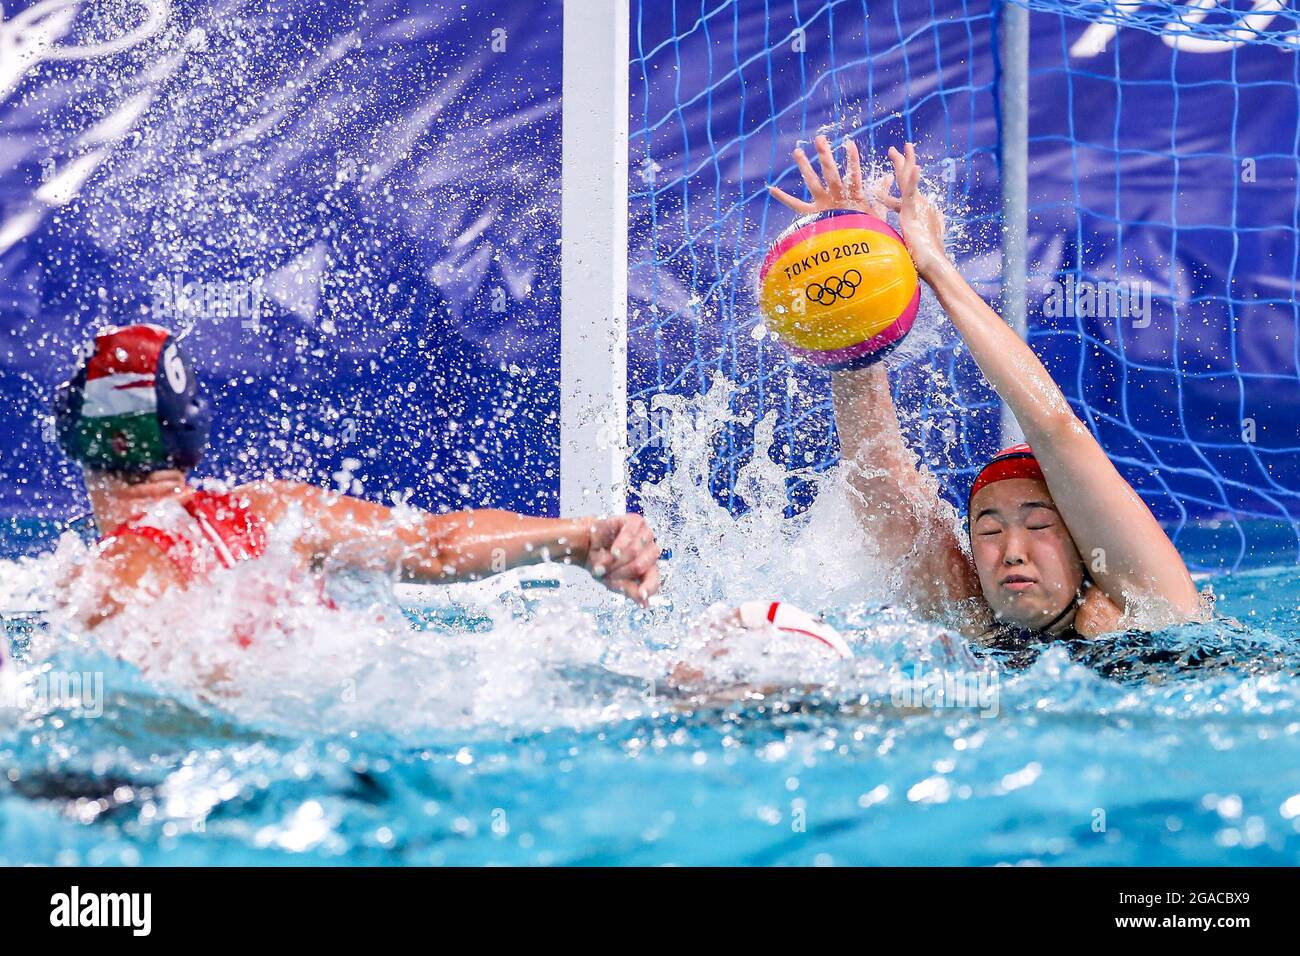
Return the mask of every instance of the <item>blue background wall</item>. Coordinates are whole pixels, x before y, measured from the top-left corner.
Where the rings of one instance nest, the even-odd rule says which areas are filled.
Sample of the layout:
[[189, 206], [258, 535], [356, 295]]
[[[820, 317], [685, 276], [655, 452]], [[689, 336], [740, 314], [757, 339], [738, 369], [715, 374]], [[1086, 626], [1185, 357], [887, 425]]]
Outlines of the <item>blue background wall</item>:
[[[37, 202], [40, 224], [0, 256], [0, 323], [4, 328], [0, 471], [0, 507], [12, 513], [76, 508], [79, 483], [39, 427], [49, 390], [71, 365], [72, 346], [100, 323], [149, 318], [179, 329], [218, 407], [214, 450], [200, 471], [243, 478], [269, 469], [329, 482], [348, 458], [368, 497], [408, 488], [425, 507], [486, 504], [545, 511], [557, 500], [555, 408], [558, 355], [559, 4], [457, 4], [289, 2], [180, 5], [160, 34], [112, 57], [40, 64], [0, 106], [0, 217], [11, 219]], [[141, 98], [148, 100], [70, 203], [50, 209], [33, 199], [48, 159], [57, 173], [88, 153], [84, 131]], [[153, 314], [159, 275], [176, 285], [265, 280], [260, 325], [209, 302], [184, 314]]]

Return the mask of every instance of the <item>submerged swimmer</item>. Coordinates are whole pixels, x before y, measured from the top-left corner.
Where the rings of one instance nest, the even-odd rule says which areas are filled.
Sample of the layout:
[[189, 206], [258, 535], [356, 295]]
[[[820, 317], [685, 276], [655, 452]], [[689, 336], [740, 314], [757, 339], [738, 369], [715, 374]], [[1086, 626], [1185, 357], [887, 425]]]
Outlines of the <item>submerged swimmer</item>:
[[188, 475], [203, 455], [211, 416], [188, 362], [170, 332], [155, 325], [137, 324], [103, 329], [87, 347], [75, 374], [55, 394], [55, 414], [61, 446], [80, 464], [99, 535], [91, 605], [75, 609], [85, 625], [92, 628], [130, 605], [151, 599], [169, 588], [186, 588], [217, 571], [265, 554], [269, 529], [299, 512], [305, 520], [293, 552], [304, 568], [319, 568], [326, 562], [393, 572], [406, 582], [439, 583], [473, 580], [523, 565], [554, 559], [583, 567], [606, 586], [644, 606], [659, 588], [659, 548], [651, 531], [638, 514], [558, 520], [484, 508], [435, 515], [411, 508], [395, 509], [295, 481], [264, 480], [220, 491], [191, 484]]
[[[903, 597], [921, 613], [960, 628], [967, 635], [995, 645], [1093, 636], [1118, 629], [1126, 612], [1143, 611], [1143, 620], [1162, 626], [1197, 619], [1202, 613], [1201, 599], [1182, 558], [1143, 501], [1121, 475], [1081, 421], [1034, 352], [976, 293], [945, 255], [943, 216], [919, 191], [920, 169], [912, 145], [888, 151], [895, 173], [866, 188], [856, 145], [848, 141], [846, 170], [842, 177], [825, 136], [816, 137], [821, 178], [801, 149], [793, 153], [813, 200], [807, 203], [772, 186], [770, 194], [800, 215], [836, 208], [852, 208], [884, 218], [889, 209], [899, 214], [903, 236], [921, 278], [929, 285], [991, 387], [1013, 412], [1028, 442], [1001, 451], [981, 469], [970, 490], [964, 542], [952, 507], [940, 497], [936, 481], [916, 466], [916, 457], [904, 443], [884, 364], [832, 373], [833, 400], [843, 459], [850, 468], [856, 515], [888, 565], [902, 569]], [[891, 195], [891, 177], [901, 195]]]

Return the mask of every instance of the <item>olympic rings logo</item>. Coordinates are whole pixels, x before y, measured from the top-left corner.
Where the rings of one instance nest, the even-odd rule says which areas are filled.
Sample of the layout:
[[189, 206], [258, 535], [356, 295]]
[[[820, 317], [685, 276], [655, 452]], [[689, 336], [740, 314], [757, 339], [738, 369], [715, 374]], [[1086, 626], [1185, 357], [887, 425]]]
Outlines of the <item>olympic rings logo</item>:
[[823, 283], [815, 282], [806, 287], [805, 292], [808, 299], [824, 307], [832, 305], [839, 299], [851, 299], [864, 278], [858, 269], [850, 269], [841, 276], [832, 276]]

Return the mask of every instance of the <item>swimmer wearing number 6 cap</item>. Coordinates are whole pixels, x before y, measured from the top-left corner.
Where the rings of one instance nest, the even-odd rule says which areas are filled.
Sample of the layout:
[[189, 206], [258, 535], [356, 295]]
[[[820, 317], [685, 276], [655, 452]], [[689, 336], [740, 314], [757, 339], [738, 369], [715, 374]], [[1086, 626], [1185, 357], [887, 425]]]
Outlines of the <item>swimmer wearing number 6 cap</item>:
[[93, 627], [130, 606], [153, 600], [166, 589], [199, 586], [210, 575], [265, 554], [270, 529], [296, 513], [307, 519], [292, 551], [307, 574], [327, 561], [388, 570], [409, 582], [438, 583], [472, 580], [549, 558], [585, 568], [606, 587], [644, 605], [659, 589], [659, 546], [640, 515], [555, 519], [484, 508], [437, 514], [406, 507], [400, 512], [380, 504], [295, 481], [261, 480], [217, 491], [191, 483], [190, 472], [199, 464], [207, 443], [211, 417], [195, 371], [170, 331], [151, 323], [103, 328], [80, 350], [70, 378], [55, 391], [54, 411], [60, 445], [80, 467], [100, 541], [96, 560], [86, 567], [93, 597], [75, 609], [85, 626]]
[[843, 461], [854, 492], [853, 505], [862, 528], [875, 541], [876, 560], [897, 571], [903, 598], [924, 616], [959, 627], [968, 637], [993, 642], [1095, 635], [1117, 629], [1122, 617], [1140, 609], [1142, 626], [1161, 627], [1204, 617], [1201, 599], [1182, 558], [1147, 506], [1116, 468], [1030, 347], [969, 285], [946, 255], [943, 217], [920, 190], [921, 168], [912, 145], [888, 151], [894, 174], [867, 185], [855, 145], [846, 140], [846, 168], [842, 176], [827, 138], [816, 139], [820, 178], [801, 149], [793, 154], [812, 195], [806, 202], [770, 186], [772, 195], [802, 216], [831, 209], [857, 209], [883, 218], [896, 212], [912, 260], [990, 386], [1012, 412], [1028, 443], [1002, 450], [979, 471], [968, 499], [967, 531], [903, 439], [885, 364], [831, 373], [834, 412]]

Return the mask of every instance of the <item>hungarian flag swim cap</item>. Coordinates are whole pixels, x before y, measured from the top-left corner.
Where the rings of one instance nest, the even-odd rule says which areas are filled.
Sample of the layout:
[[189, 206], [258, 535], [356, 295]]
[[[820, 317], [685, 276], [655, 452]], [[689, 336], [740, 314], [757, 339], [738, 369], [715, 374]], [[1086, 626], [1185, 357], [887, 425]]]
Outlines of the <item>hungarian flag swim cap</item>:
[[84, 351], [82, 361], [71, 379], [57, 388], [54, 404], [59, 441], [69, 456], [89, 467], [109, 471], [143, 473], [170, 467], [188, 470], [199, 462], [206, 444], [211, 420], [207, 402], [198, 393], [198, 380], [169, 330], [148, 323], [102, 329]]
[[972, 484], [968, 498], [968, 502], [973, 499], [977, 492], [988, 485], [998, 481], [1016, 478], [1029, 478], [1044, 480], [1044, 476], [1029, 444], [1020, 443], [1001, 450], [979, 471]]

